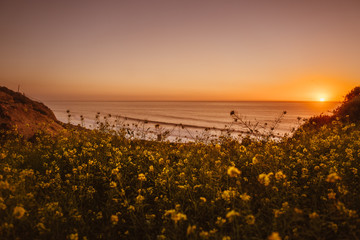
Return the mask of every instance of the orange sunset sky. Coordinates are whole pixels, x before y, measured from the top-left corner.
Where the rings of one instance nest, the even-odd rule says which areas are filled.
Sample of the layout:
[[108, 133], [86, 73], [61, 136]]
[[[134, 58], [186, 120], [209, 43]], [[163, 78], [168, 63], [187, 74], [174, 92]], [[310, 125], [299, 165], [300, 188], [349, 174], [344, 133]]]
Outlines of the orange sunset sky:
[[201, 100], [209, 101], [252, 100], [316, 101], [322, 98], [329, 101], [340, 101], [347, 92], [360, 83], [360, 0], [304, 0], [300, 1], [260, 0], [248, 1], [208, 0], [154, 1], [150, 0], [86, 1], [33, 1], [1, 0], [0, 5], [0, 84], [17, 91], [17, 85], [28, 95], [44, 101], [57, 100]]

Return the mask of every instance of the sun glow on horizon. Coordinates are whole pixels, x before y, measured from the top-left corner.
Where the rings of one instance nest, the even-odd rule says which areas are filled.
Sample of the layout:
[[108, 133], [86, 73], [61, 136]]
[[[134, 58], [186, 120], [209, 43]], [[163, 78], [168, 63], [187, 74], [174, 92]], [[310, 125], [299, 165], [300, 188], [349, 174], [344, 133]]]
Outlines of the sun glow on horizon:
[[320, 102], [324, 102], [325, 100], [325, 98], [320, 98], [319, 100]]

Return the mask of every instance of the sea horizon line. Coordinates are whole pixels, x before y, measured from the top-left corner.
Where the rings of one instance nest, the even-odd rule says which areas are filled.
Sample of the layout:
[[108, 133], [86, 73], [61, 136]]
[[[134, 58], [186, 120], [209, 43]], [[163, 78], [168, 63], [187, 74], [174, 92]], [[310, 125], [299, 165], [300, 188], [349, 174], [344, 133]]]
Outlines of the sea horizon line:
[[307, 100], [75, 100], [71, 99], [69, 100], [41, 100], [39, 101], [46, 102], [210, 102], [208, 103], [215, 102], [230, 102], [234, 103], [239, 102], [271, 102], [302, 103], [340, 103], [343, 101], [327, 101]]

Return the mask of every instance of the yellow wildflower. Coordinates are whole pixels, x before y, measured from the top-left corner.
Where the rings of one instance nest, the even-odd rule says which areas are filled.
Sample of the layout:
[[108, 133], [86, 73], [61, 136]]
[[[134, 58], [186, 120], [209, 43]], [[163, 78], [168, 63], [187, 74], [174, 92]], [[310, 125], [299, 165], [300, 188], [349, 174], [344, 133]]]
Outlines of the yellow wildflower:
[[278, 209], [274, 209], [273, 212], [274, 210], [274, 217], [277, 218], [282, 214], [284, 213], [284, 212]]
[[117, 184], [113, 181], [110, 182], [110, 187], [112, 188], [116, 188], [117, 186]]
[[209, 232], [205, 231], [201, 231], [199, 234], [200, 238], [204, 239], [208, 239], [209, 237]]
[[139, 194], [136, 198], [136, 202], [138, 203], [142, 203], [144, 200], [145, 199], [144, 196], [143, 196]]
[[259, 157], [257, 153], [252, 159], [252, 164], [254, 164], [254, 165], [259, 163], [260, 159], [259, 161]]
[[6, 189], [4, 190], [9, 189], [10, 186], [8, 182], [6, 181], [0, 181], [0, 189]]
[[16, 206], [13, 211], [13, 216], [18, 219], [21, 219], [24, 215], [26, 211], [23, 207], [19, 206]]
[[250, 196], [246, 193], [242, 194], [241, 193], [240, 198], [244, 201], [249, 201], [251, 198], [251, 196]]
[[221, 217], [217, 217], [217, 220], [215, 224], [220, 227], [222, 227], [226, 222], [226, 220]]
[[247, 215], [245, 219], [247, 224], [251, 225], [255, 224], [255, 217], [254, 216], [250, 214], [251, 215]]
[[347, 212], [348, 216], [352, 218], [357, 216], [357, 212], [354, 210], [348, 210]]
[[230, 177], [237, 177], [240, 173], [241, 175], [241, 171], [235, 167], [233, 166], [232, 166], [228, 168], [227, 173]]
[[78, 240], [78, 233], [74, 233], [72, 234], [71, 234], [67, 237], [71, 240]]
[[285, 173], [284, 175], [283, 172], [281, 170], [279, 171], [275, 174], [275, 179], [278, 180], [285, 179], [286, 177]]
[[175, 222], [175, 224], [179, 221], [183, 220], [187, 220], [187, 216], [185, 214], [176, 212], [176, 210], [174, 209], [169, 210], [165, 211], [164, 217], [165, 216], [166, 216], [170, 215], [171, 219]]
[[97, 213], [96, 218], [97, 219], [102, 219], [103, 217], [102, 212], [101, 211]]
[[190, 235], [195, 232], [196, 228], [196, 225], [189, 225], [187, 229], [187, 235]]
[[294, 212], [298, 214], [302, 214], [304, 212], [300, 209], [296, 208], [294, 208]]
[[319, 216], [316, 212], [312, 212], [314, 213], [309, 214], [309, 217], [312, 219], [318, 218]]
[[232, 190], [224, 190], [221, 195], [222, 199], [224, 199], [224, 200], [229, 202], [231, 199], [231, 198], [235, 197], [236, 192]]
[[142, 173], [138, 175], [138, 180], [141, 181], [146, 181], [146, 178], [144, 174]]
[[113, 175], [117, 175], [119, 171], [119, 170], [120, 169], [117, 168], [113, 169], [111, 174]]
[[111, 218], [111, 222], [114, 226], [115, 225], [117, 224], [119, 220], [117, 215], [112, 215]]
[[200, 197], [200, 200], [205, 203], [207, 201], [205, 197]]
[[329, 193], [328, 194], [328, 199], [335, 199], [336, 195], [336, 193], [335, 192], [331, 192]]
[[234, 217], [240, 216], [240, 213], [239, 213], [234, 210], [232, 210], [226, 214], [226, 218], [229, 219], [230, 223], [231, 222], [236, 218]]
[[332, 183], [336, 182], [336, 181], [341, 179], [340, 175], [339, 177], [337, 173], [332, 173], [328, 175], [326, 179], [326, 181]]
[[308, 169], [306, 168], [302, 168], [301, 172], [302, 170], [302, 175], [307, 175], [308, 173]]
[[36, 226], [37, 230], [41, 233], [44, 233], [46, 230], [46, 228], [44, 224], [40, 222], [40, 224], [39, 222]]
[[268, 238], [268, 240], [281, 240], [281, 238], [278, 232], [273, 232]]
[[242, 145], [241, 147], [240, 145], [239, 151], [242, 153], [246, 152], [246, 147]]
[[263, 173], [258, 176], [258, 181], [262, 184], [266, 186], [268, 186], [270, 183], [270, 176], [271, 176], [274, 174], [271, 172], [268, 174]]

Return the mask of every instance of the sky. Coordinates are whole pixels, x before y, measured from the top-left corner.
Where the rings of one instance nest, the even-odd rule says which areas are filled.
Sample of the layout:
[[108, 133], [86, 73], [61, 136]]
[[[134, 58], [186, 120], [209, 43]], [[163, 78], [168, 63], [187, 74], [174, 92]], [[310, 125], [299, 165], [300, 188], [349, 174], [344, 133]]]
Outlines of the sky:
[[360, 85], [360, 0], [284, 0], [255, 0], [251, 1], [211, 0], [136, 0], [98, 1], [2, 0], [0, 4], [0, 84], [14, 90], [18, 88], [27, 95], [43, 101], [57, 100], [102, 101], [240, 101], [317, 101], [322, 98], [328, 101], [338, 101], [354, 87]]

